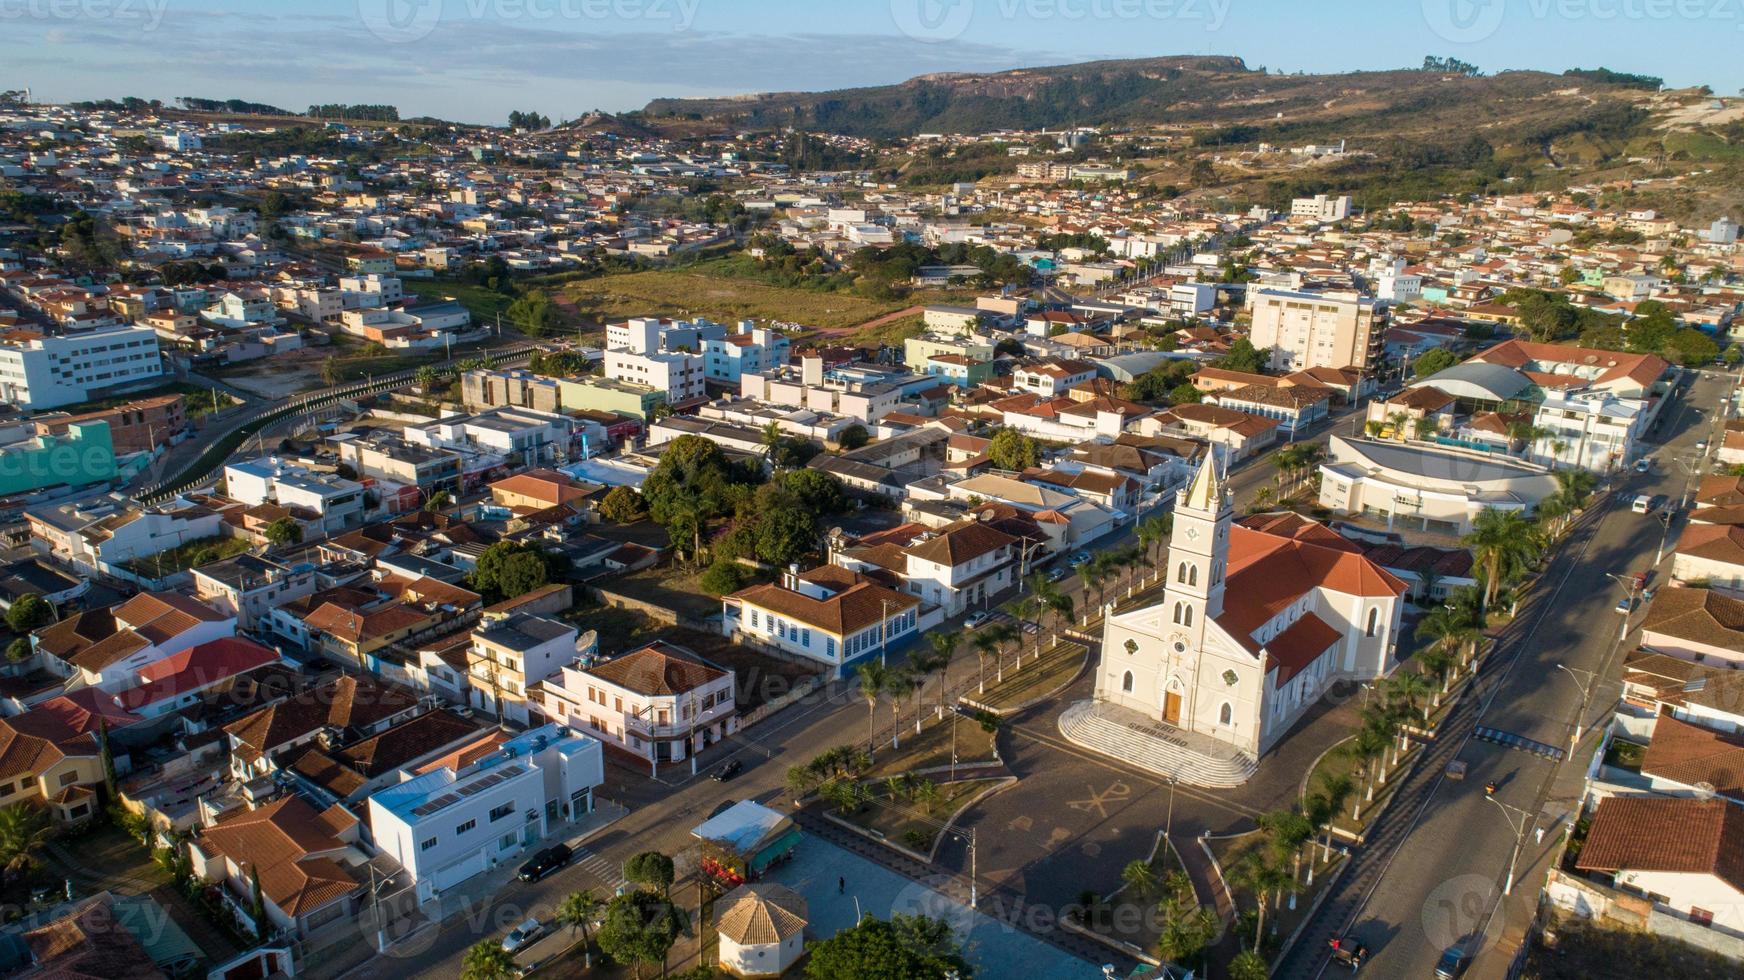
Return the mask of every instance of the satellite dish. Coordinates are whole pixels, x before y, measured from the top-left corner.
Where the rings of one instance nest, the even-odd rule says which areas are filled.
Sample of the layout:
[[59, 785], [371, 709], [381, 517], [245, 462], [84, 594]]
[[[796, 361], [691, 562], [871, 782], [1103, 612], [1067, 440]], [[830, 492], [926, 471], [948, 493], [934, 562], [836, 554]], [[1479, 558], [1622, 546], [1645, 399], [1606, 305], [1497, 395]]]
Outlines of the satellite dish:
[[1710, 801], [1716, 796], [1716, 788], [1712, 783], [1705, 781], [1695, 783], [1693, 788], [1697, 799], [1704, 801]]

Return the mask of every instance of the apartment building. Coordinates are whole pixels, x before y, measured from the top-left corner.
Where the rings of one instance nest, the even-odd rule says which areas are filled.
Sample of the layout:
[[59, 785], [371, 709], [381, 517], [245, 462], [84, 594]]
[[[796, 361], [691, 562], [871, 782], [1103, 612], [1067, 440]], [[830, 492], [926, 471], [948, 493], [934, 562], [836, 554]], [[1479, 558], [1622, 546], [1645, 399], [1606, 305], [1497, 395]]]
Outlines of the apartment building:
[[554, 378], [537, 375], [522, 369], [478, 370], [465, 372], [462, 376], [462, 401], [468, 411], [477, 412], [496, 407], [517, 407], [558, 414], [563, 410], [560, 382]]
[[225, 468], [226, 493], [230, 498], [252, 506], [271, 503], [288, 509], [295, 518], [320, 535], [329, 535], [361, 523], [366, 509], [365, 489], [361, 483], [269, 455], [253, 460], [229, 464]]
[[704, 661], [690, 650], [659, 640], [646, 646], [610, 659], [584, 664], [577, 662], [562, 666], [558, 674], [537, 685], [546, 715], [649, 761], [657, 773], [658, 764], [696, 758], [698, 753], [737, 730], [733, 672]]
[[420, 905], [496, 866], [519, 860], [522, 852], [543, 840], [559, 823], [591, 812], [594, 790], [603, 783], [603, 749], [600, 741], [561, 725], [547, 724], [516, 735], [495, 730], [439, 759], [402, 772], [403, 781], [372, 794], [368, 801], [368, 822], [377, 846], [401, 864], [415, 884]]
[[0, 401], [35, 410], [53, 408], [92, 400], [104, 392], [150, 383], [163, 375], [157, 332], [144, 326], [120, 326], [55, 336], [19, 329], [0, 336]]
[[577, 656], [577, 632], [574, 627], [550, 618], [523, 613], [503, 617], [494, 615], [473, 630], [468, 660], [474, 707], [497, 718], [521, 725], [527, 725], [538, 702], [527, 688], [549, 677]]
[[743, 376], [781, 367], [789, 362], [790, 343], [786, 336], [772, 329], [756, 327], [751, 320], [740, 321], [737, 332], [721, 338], [703, 340], [703, 350], [705, 375], [708, 379], [738, 385]]
[[141, 507], [119, 493], [35, 507], [25, 512], [33, 549], [84, 575], [129, 577], [122, 567], [200, 539], [215, 538], [225, 530], [221, 516], [213, 509], [176, 498], [157, 506]]
[[1343, 220], [1352, 214], [1352, 200], [1348, 195], [1334, 196], [1318, 194], [1310, 197], [1292, 199], [1290, 215], [1295, 219], [1310, 219], [1329, 222]]
[[1260, 289], [1252, 296], [1252, 324], [1249, 336], [1253, 346], [1262, 351], [1271, 350], [1270, 369], [1280, 372], [1324, 368], [1353, 367], [1368, 374], [1379, 366], [1385, 343], [1386, 305], [1354, 293], [1313, 293]]
[[611, 349], [606, 352], [605, 375], [608, 379], [645, 386], [662, 393], [670, 405], [706, 396], [704, 359], [701, 355], [675, 352], [638, 353], [630, 350]]

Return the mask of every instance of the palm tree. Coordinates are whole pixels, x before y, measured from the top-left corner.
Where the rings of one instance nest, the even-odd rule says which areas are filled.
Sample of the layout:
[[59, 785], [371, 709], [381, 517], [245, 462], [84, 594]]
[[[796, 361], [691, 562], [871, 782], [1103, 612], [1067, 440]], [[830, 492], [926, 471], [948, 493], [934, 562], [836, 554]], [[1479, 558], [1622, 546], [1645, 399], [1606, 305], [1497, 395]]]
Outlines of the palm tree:
[[1365, 789], [1363, 798], [1354, 802], [1352, 820], [1360, 820], [1361, 807], [1364, 802], [1372, 802], [1377, 778], [1384, 769], [1384, 756], [1391, 743], [1391, 734], [1382, 728], [1365, 724], [1355, 738], [1350, 751], [1365, 771]]
[[1502, 575], [1529, 562], [1536, 553], [1535, 538], [1530, 524], [1519, 511], [1485, 508], [1473, 522], [1472, 529], [1461, 541], [1472, 551], [1474, 560], [1485, 570], [1487, 581], [1483, 608], [1486, 612], [1494, 598]]
[[37, 865], [36, 853], [54, 836], [54, 828], [45, 810], [40, 806], [30, 803], [20, 803], [0, 809], [0, 864], [0, 881], [13, 874], [29, 871]]
[[1417, 439], [1427, 441], [1437, 434], [1438, 428], [1436, 422], [1432, 417], [1425, 415], [1415, 420], [1413, 428]]
[[869, 719], [869, 746], [876, 742], [876, 734], [874, 714], [878, 699], [886, 691], [890, 672], [885, 665], [868, 659], [858, 667], [859, 690], [868, 705]]
[[971, 644], [977, 654], [979, 671], [978, 692], [985, 694], [985, 666], [987, 658], [995, 652], [1001, 641], [995, 636], [992, 628], [982, 630], [973, 637]]
[[1154, 515], [1141, 521], [1137, 529], [1138, 539], [1149, 563], [1154, 570], [1161, 558], [1161, 554], [1152, 555], [1152, 550], [1155, 546], [1165, 543], [1168, 535], [1167, 522], [1167, 515]]
[[961, 643], [962, 635], [961, 631], [944, 631], [930, 634], [928, 638], [933, 654], [925, 661], [931, 672], [938, 674], [939, 680], [937, 687], [939, 696], [938, 707], [938, 715], [942, 717], [943, 710], [944, 684], [949, 667]]
[[1410, 417], [1403, 411], [1389, 412], [1386, 417], [1388, 425], [1391, 429], [1394, 437], [1401, 442], [1405, 440], [1405, 426]]
[[[1029, 622], [1033, 623], [1043, 606], [1040, 600], [1033, 596], [1026, 596], [1013, 602], [1011, 606], [1012, 613], [1017, 620], [1020, 640], [1024, 622]], [[1042, 638], [1038, 623], [1036, 633], [1036, 651], [1039, 657]], [[1017, 666], [1021, 668], [1021, 649], [1017, 661]]]
[[1284, 870], [1268, 861], [1266, 850], [1257, 848], [1248, 852], [1235, 868], [1235, 878], [1239, 885], [1253, 894], [1256, 900], [1258, 913], [1254, 942], [1255, 948], [1259, 948], [1264, 932], [1265, 917], [1271, 894], [1284, 887], [1290, 879]]
[[586, 969], [591, 969], [591, 929], [594, 921], [600, 917], [605, 907], [605, 902], [591, 891], [577, 891], [566, 896], [557, 909], [557, 919], [573, 931], [581, 931]]
[[761, 441], [764, 448], [764, 459], [773, 467], [773, 454], [779, 446], [783, 436], [781, 428], [777, 422], [771, 421], [764, 426], [761, 431]]
[[511, 955], [503, 949], [501, 943], [486, 939], [468, 948], [464, 956], [460, 974], [461, 980], [511, 980], [519, 976], [518, 968]]
[[1003, 683], [1003, 648], [1006, 643], [1016, 640], [1021, 640], [1021, 630], [1013, 624], [1007, 623], [1000, 623], [994, 626], [987, 628], [984, 632], [991, 637], [995, 654], [996, 676], [996, 683]]
[[905, 699], [916, 693], [918, 681], [908, 669], [898, 667], [886, 671], [885, 688], [890, 697], [893, 715], [893, 723], [892, 744], [893, 748], [899, 748], [899, 737], [901, 728], [900, 719], [901, 707]]
[[1385, 427], [1383, 422], [1376, 420], [1370, 420], [1365, 423], [1365, 431], [1371, 439], [1379, 439]]
[[1121, 873], [1122, 882], [1134, 895], [1141, 898], [1150, 895], [1157, 884], [1156, 874], [1148, 861], [1136, 859], [1126, 864]]
[[1426, 722], [1428, 713], [1421, 707], [1421, 702], [1424, 698], [1433, 694], [1436, 688], [1428, 676], [1419, 671], [1401, 671], [1395, 675], [1389, 688], [1389, 693], [1404, 709], [1407, 717], [1413, 716]]
[[[1318, 825], [1324, 832], [1322, 851], [1322, 863], [1329, 862], [1333, 823], [1343, 811], [1346, 803], [1354, 791], [1354, 782], [1349, 776], [1342, 773], [1322, 773], [1319, 791], [1312, 795], [1310, 799], [1320, 801], [1317, 806], [1311, 807], [1313, 814], [1323, 816]], [[1312, 867], [1309, 874], [1312, 882]]]
[[1256, 491], [1255, 498], [1255, 504], [1256, 508], [1262, 509], [1270, 505], [1275, 496], [1274, 488], [1269, 486], [1262, 486]]

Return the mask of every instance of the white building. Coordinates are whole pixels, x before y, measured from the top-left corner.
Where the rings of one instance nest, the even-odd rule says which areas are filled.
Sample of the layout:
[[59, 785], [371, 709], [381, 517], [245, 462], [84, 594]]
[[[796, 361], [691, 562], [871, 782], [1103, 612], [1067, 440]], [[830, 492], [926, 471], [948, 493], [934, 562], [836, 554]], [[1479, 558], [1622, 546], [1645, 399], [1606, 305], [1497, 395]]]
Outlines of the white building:
[[590, 663], [572, 662], [537, 686], [545, 715], [577, 728], [649, 761], [657, 770], [658, 764], [691, 758], [694, 770], [696, 754], [737, 730], [733, 672], [706, 662], [688, 650], [660, 641], [613, 658]]
[[538, 706], [537, 693], [531, 689], [577, 657], [579, 637], [574, 627], [560, 621], [525, 613], [509, 616], [491, 615], [473, 631], [468, 657], [473, 706], [500, 719], [524, 725], [531, 721], [531, 708]]
[[329, 473], [317, 471], [271, 455], [225, 466], [226, 493], [230, 498], [252, 506], [273, 503], [291, 510], [293, 515], [322, 534], [330, 534], [361, 523], [365, 509], [365, 489], [361, 483]]
[[1386, 303], [1352, 293], [1314, 293], [1261, 289], [1250, 292], [1252, 319], [1249, 338], [1255, 349], [1272, 351], [1269, 367], [1276, 372], [1297, 371], [1323, 367], [1336, 369], [1350, 367], [1365, 371], [1375, 369], [1384, 350]]
[[722, 969], [738, 977], [777, 977], [785, 973], [803, 955], [808, 906], [804, 898], [785, 886], [774, 883], [746, 883], [719, 899], [716, 925], [719, 939], [718, 961]]
[[838, 676], [842, 667], [863, 657], [881, 654], [908, 641], [918, 631], [919, 598], [881, 586], [853, 572], [833, 566], [822, 566], [801, 574], [787, 573], [781, 582], [754, 586], [723, 597], [723, 635], [816, 660], [835, 668]]
[[1208, 457], [1189, 487], [1178, 492], [1163, 593], [1147, 604], [1108, 615], [1095, 680], [1095, 697], [1159, 722], [1226, 743], [1253, 760], [1269, 750], [1336, 679], [1371, 680], [1391, 673], [1406, 585], [1329, 530], [1302, 519], [1283, 533], [1235, 524], [1233, 496], [1226, 490], [1215, 459]]
[[605, 358], [605, 375], [610, 379], [644, 385], [664, 393], [669, 405], [706, 395], [705, 361], [703, 355], [674, 352], [659, 352], [641, 353], [624, 349], [608, 349]]
[[122, 326], [60, 336], [46, 336], [30, 331], [16, 330], [0, 341], [0, 400], [32, 411], [86, 402], [106, 391], [149, 383], [163, 375], [157, 335], [151, 327]]
[[368, 797], [368, 820], [376, 845], [402, 865], [415, 884], [420, 904], [486, 870], [518, 859], [522, 851], [538, 845], [559, 824], [592, 811], [594, 789], [603, 783], [603, 750], [600, 742], [560, 725], [548, 724], [511, 737], [507, 731], [497, 730], [447, 756], [401, 775], [402, 781]]
[[1334, 197], [1324, 194], [1318, 194], [1311, 197], [1293, 199], [1291, 203], [1291, 218], [1307, 218], [1322, 221], [1338, 221], [1350, 217], [1353, 202], [1349, 196], [1340, 196]]
[[1601, 390], [1569, 392], [1549, 391], [1535, 411], [1534, 425], [1548, 433], [1531, 445], [1531, 458], [1538, 462], [1562, 466], [1573, 465], [1596, 472], [1606, 472], [1631, 463], [1638, 454], [1638, 441], [1645, 431], [1647, 419], [1647, 403], [1639, 399], [1623, 399]]

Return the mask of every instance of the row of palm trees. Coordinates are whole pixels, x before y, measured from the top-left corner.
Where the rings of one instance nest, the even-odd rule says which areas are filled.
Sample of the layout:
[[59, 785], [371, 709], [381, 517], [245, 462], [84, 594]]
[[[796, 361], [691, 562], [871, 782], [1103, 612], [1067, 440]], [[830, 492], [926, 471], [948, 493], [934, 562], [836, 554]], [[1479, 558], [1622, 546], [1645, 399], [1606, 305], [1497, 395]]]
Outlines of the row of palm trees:
[[1463, 542], [1471, 551], [1484, 586], [1482, 609], [1486, 613], [1492, 609], [1501, 590], [1522, 580], [1556, 541], [1567, 532], [1592, 495], [1597, 480], [1590, 472], [1570, 469], [1555, 472], [1558, 490], [1538, 504], [1536, 519], [1529, 519], [1517, 510], [1486, 509], [1478, 515]]
[[1281, 448], [1272, 454], [1271, 459], [1276, 471], [1275, 476], [1276, 492], [1279, 496], [1288, 497], [1312, 478], [1315, 468], [1325, 454], [1323, 448], [1317, 444], [1305, 443], [1294, 443]]

